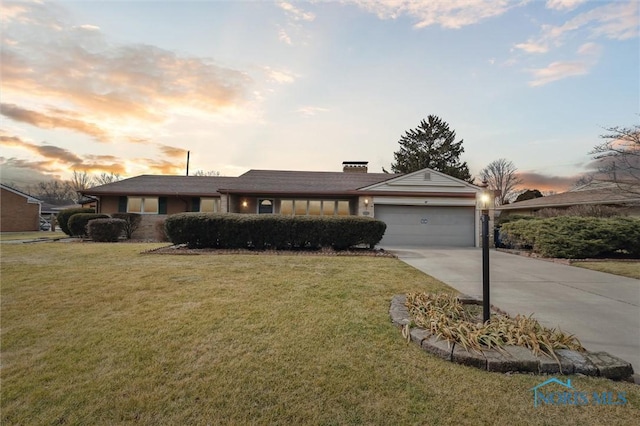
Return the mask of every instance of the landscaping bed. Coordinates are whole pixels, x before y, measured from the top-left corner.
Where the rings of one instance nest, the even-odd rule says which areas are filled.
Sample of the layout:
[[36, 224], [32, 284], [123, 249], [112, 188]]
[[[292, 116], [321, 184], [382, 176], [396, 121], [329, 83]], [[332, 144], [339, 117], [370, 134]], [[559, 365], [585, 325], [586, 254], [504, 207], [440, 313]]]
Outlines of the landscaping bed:
[[[477, 309], [468, 310], [459, 303], [455, 303], [453, 294], [441, 296], [408, 294], [394, 296], [389, 311], [392, 323], [402, 331], [403, 337], [415, 343], [424, 350], [443, 359], [493, 372], [515, 372], [539, 374], [578, 374], [603, 377], [615, 380], [633, 381], [633, 369], [630, 363], [605, 352], [590, 352], [584, 349], [577, 339], [558, 330], [547, 330], [530, 317], [517, 317], [512, 319], [502, 314], [495, 314], [487, 324], [472, 324], [478, 314]], [[439, 304], [444, 299], [446, 312], [437, 308], [427, 313], [431, 306]]]
[[389, 257], [394, 258], [398, 256], [383, 249], [355, 248], [351, 248], [347, 250], [336, 250], [330, 247], [325, 247], [317, 249], [283, 249], [279, 250], [267, 249], [263, 250], [255, 249], [227, 249], [205, 248], [198, 249], [190, 248], [185, 244], [179, 244], [148, 250], [143, 253], [148, 254], [183, 255], [255, 255], [288, 256], [357, 256], [380, 257]]

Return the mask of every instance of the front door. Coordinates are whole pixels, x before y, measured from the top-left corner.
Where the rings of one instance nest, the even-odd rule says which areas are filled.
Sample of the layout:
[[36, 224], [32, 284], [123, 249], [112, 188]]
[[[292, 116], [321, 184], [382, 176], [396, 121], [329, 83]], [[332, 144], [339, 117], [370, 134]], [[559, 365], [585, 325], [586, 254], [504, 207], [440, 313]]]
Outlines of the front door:
[[272, 214], [273, 212], [273, 200], [271, 199], [260, 199], [258, 203], [258, 213], [261, 214]]

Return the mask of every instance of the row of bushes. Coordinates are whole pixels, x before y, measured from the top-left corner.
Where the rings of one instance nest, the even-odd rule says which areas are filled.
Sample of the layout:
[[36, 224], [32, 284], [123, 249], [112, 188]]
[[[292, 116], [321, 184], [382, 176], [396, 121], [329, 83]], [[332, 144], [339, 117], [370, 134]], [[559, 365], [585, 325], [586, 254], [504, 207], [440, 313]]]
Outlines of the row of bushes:
[[521, 219], [501, 224], [500, 236], [502, 243], [515, 248], [531, 249], [536, 253], [546, 257], [565, 258], [585, 258], [624, 255], [635, 257], [640, 257], [640, 219], [625, 217], [602, 218], [590, 217], [560, 216], [549, 218], [533, 218]]
[[71, 208], [59, 212], [56, 218], [58, 224], [61, 230], [67, 235], [81, 237], [88, 236], [97, 241], [117, 241], [120, 236], [124, 235], [127, 239], [131, 238], [133, 233], [140, 225], [142, 218], [140, 214], [132, 213], [114, 213], [110, 216], [105, 214], [96, 214], [94, 209], [90, 208]]
[[339, 250], [358, 245], [374, 246], [381, 240], [386, 228], [386, 223], [371, 218], [351, 216], [345, 217], [288, 216], [248, 214], [181, 213], [168, 217], [165, 223], [166, 236], [175, 244], [186, 244], [192, 248], [272, 248], [276, 249], [332, 247]]

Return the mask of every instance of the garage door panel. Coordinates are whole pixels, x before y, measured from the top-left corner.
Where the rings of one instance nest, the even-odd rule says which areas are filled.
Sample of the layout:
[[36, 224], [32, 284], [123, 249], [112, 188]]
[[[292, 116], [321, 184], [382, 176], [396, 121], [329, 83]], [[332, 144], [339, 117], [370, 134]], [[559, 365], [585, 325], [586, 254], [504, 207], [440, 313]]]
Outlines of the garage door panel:
[[387, 223], [387, 229], [380, 245], [453, 246], [475, 246], [475, 209], [470, 207], [408, 206], [392, 205], [376, 205], [375, 210], [375, 217]]

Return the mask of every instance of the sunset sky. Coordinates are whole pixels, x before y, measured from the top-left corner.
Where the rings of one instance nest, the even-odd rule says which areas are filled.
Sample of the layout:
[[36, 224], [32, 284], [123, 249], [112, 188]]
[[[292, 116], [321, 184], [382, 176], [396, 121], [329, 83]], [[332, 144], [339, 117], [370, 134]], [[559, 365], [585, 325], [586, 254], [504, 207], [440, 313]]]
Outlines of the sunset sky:
[[0, 160], [2, 182], [22, 185], [54, 178], [68, 178], [74, 169], [91, 173], [114, 172], [126, 177], [142, 174], [185, 174], [186, 152], [191, 151], [190, 170], [217, 171], [226, 176], [236, 176], [250, 169], [340, 171], [342, 160], [369, 161], [369, 171], [389, 169], [401, 135], [431, 114], [440, 116], [464, 141], [464, 159], [475, 176], [490, 162], [503, 157], [514, 162], [528, 188], [565, 190], [582, 174], [595, 168], [589, 154], [606, 127], [635, 125], [640, 119], [640, 2], [634, 1], [537, 0], [450, 0], [446, 1], [360, 0], [291, 2], [271, 1], [1, 1]]

